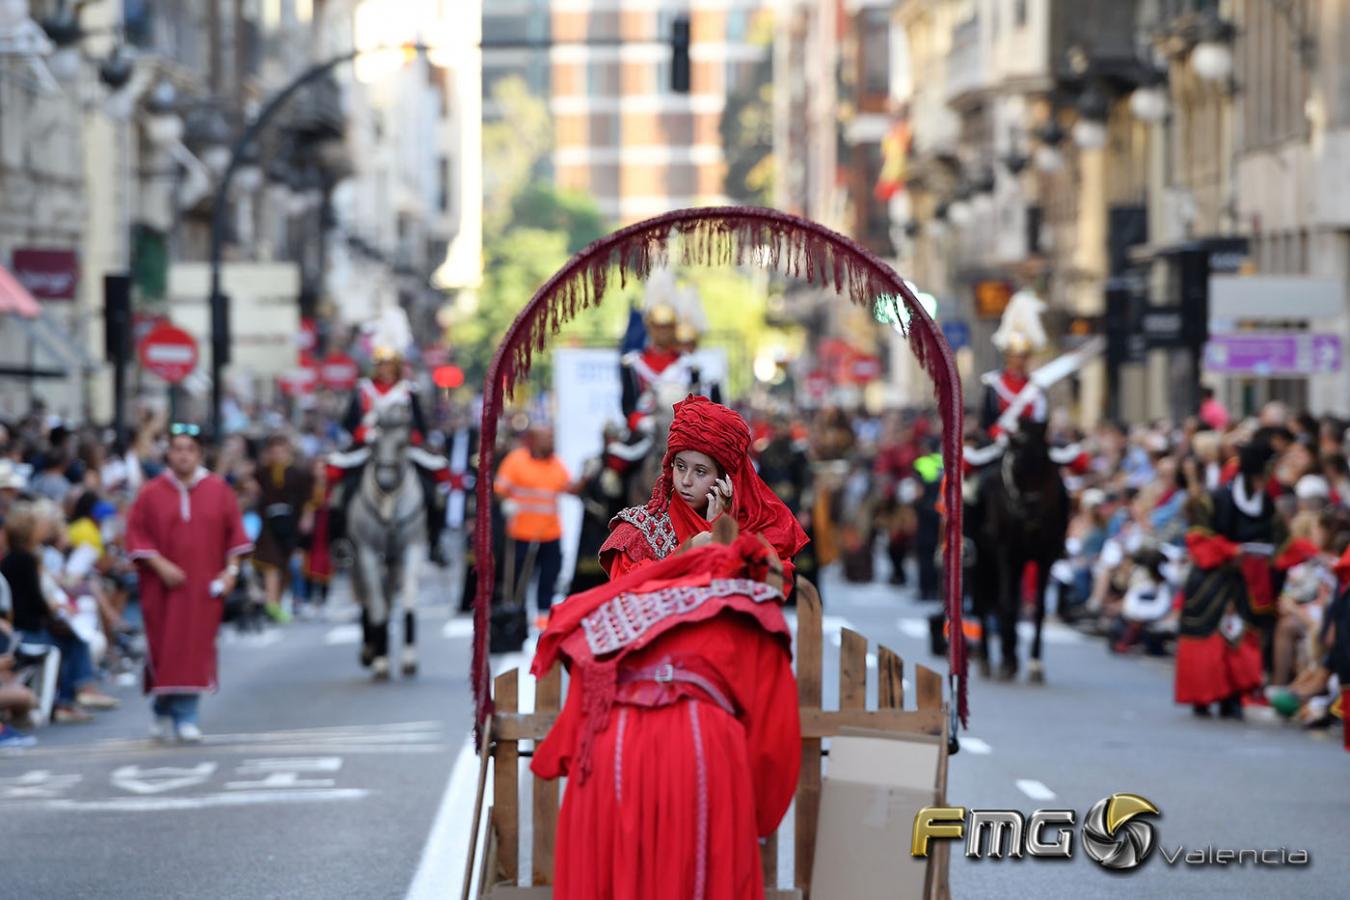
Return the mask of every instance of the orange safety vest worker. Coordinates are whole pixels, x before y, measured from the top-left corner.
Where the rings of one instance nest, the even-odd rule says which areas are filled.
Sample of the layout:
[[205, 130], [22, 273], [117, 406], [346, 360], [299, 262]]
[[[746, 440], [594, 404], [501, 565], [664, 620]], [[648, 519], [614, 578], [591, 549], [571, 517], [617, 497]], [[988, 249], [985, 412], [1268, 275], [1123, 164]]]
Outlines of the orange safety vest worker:
[[560, 494], [564, 493], [571, 483], [570, 476], [561, 460], [554, 454], [543, 460], [535, 458], [527, 448], [518, 448], [507, 455], [500, 466], [494, 485], [495, 493], [508, 504], [507, 535], [516, 541], [533, 542], [547, 542], [559, 540], [562, 532], [557, 502]]

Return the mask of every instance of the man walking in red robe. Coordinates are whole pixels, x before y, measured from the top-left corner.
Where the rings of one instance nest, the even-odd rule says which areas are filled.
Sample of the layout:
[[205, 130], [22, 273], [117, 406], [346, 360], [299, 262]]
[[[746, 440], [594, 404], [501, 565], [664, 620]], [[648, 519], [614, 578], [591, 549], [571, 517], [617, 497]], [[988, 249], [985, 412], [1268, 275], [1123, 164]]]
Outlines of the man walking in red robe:
[[144, 678], [146, 692], [154, 696], [152, 736], [164, 740], [201, 741], [197, 712], [200, 694], [217, 689], [216, 637], [222, 616], [224, 598], [230, 594], [238, 576], [237, 558], [253, 549], [244, 529], [235, 496], [225, 481], [204, 469], [200, 429], [194, 425], [171, 425], [167, 470], [143, 487], [130, 512], [127, 527], [127, 548], [139, 565], [141, 602], [148, 644]]

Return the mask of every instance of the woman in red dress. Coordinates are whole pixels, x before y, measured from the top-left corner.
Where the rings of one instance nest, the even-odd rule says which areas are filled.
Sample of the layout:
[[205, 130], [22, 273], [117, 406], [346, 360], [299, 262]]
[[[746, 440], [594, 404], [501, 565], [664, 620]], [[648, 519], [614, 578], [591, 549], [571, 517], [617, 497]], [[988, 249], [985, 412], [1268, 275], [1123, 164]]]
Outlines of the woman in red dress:
[[[782, 613], [782, 592], [766, 583], [768, 572], [800, 550], [806, 540], [791, 513], [755, 475], [748, 458], [750, 431], [739, 415], [702, 397], [679, 403], [662, 474], [644, 517], [624, 517], [605, 546], [612, 583], [570, 598], [555, 609], [532, 666], [540, 677], [560, 659], [572, 675], [565, 708], [534, 756], [531, 769], [541, 778], [569, 777], [559, 820], [554, 897], [560, 900], [735, 900], [764, 896], [758, 839], [775, 831], [796, 790], [801, 751], [797, 690], [791, 667], [790, 632]], [[732, 546], [712, 545], [673, 553], [683, 543], [708, 543], [698, 536], [729, 506], [745, 530]]]

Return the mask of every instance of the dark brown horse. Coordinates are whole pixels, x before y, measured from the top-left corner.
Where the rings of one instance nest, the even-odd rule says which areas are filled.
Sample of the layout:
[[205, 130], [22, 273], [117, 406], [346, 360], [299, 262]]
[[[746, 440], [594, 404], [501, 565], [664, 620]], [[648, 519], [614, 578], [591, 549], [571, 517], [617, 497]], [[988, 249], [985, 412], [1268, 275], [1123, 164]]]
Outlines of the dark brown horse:
[[980, 623], [981, 670], [988, 676], [991, 668], [987, 634], [991, 620], [996, 621], [1001, 643], [999, 679], [1012, 681], [1018, 673], [1017, 625], [1021, 616], [1023, 576], [1028, 564], [1036, 563], [1034, 626], [1029, 679], [1042, 683], [1041, 636], [1045, 611], [1045, 595], [1051, 565], [1063, 555], [1070, 510], [1069, 498], [1058, 468], [1049, 455], [1044, 424], [1023, 421], [1010, 436], [1005, 452], [980, 475], [977, 501], [969, 508], [970, 520], [967, 532], [976, 547], [970, 583], [975, 614]]

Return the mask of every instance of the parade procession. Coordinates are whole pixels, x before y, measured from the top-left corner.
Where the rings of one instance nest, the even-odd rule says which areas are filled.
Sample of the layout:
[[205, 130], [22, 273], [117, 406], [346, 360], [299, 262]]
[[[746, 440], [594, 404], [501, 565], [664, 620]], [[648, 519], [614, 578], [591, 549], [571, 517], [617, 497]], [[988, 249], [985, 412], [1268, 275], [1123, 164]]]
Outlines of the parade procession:
[[1350, 756], [1350, 184], [1338, 175], [1350, 165], [1350, 2], [1305, 0], [0, 0], [0, 897], [678, 900], [1189, 896], [1336, 898], [1349, 896]]

